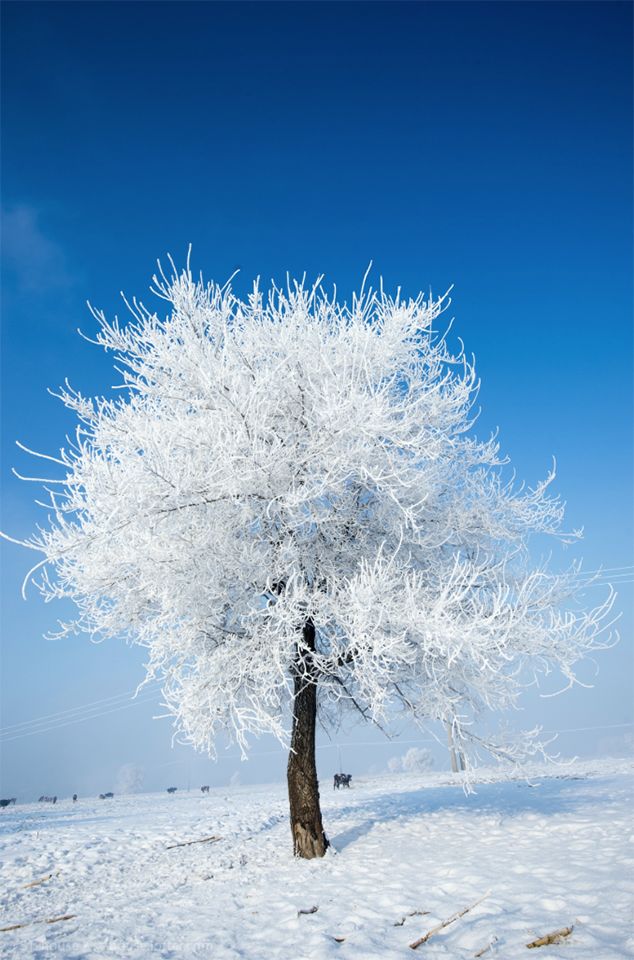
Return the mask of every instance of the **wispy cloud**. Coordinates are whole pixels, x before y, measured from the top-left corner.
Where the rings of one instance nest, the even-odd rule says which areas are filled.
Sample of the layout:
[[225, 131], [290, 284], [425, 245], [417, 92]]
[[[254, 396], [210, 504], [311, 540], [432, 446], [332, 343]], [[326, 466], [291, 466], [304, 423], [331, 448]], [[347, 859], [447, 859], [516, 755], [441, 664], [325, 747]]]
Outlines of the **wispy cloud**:
[[42, 228], [38, 211], [30, 205], [20, 204], [8, 208], [2, 207], [2, 256], [5, 278], [11, 280], [18, 292], [32, 294], [45, 290], [58, 289], [67, 289], [73, 285], [75, 279], [70, 270], [67, 259], [62, 247], [48, 236]]

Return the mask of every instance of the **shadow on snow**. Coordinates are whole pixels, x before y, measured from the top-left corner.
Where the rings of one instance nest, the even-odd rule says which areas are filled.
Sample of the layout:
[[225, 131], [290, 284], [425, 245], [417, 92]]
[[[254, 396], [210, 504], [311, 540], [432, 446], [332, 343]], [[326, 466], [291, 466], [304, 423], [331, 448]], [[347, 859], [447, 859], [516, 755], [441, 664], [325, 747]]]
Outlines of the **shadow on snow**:
[[330, 837], [333, 847], [339, 852], [369, 833], [377, 824], [402, 820], [420, 819], [444, 812], [464, 813], [473, 816], [506, 818], [529, 813], [541, 816], [549, 816], [580, 811], [594, 799], [591, 794], [579, 790], [579, 784], [563, 778], [537, 781], [532, 784], [522, 781], [477, 785], [473, 794], [466, 795], [459, 785], [421, 789], [384, 795], [364, 801], [325, 811], [325, 819], [354, 819], [356, 824]]

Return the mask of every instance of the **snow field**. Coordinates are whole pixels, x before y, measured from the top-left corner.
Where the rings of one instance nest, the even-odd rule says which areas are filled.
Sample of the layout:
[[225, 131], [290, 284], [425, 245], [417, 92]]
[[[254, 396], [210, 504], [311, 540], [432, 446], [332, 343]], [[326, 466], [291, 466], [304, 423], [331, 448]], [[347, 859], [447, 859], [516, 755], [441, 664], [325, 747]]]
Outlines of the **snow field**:
[[[541, 780], [480, 783], [471, 797], [446, 775], [412, 774], [353, 781], [353, 789], [333, 791], [330, 783], [321, 784], [324, 821], [333, 848], [322, 861], [293, 860], [284, 786], [218, 788], [208, 794], [149, 795], [10, 807], [1, 812], [0, 926], [28, 923], [24, 928], [0, 933], [0, 956], [17, 960], [55, 957], [76, 960], [175, 958], [218, 960], [389, 960], [408, 957], [469, 959], [497, 938], [484, 958], [530, 958], [525, 945], [537, 937], [574, 923], [573, 934], [561, 943], [540, 948], [539, 959], [602, 960], [634, 957], [632, 926], [634, 897], [634, 830], [631, 818], [634, 770], [625, 760], [592, 771], [579, 765]], [[412, 952], [408, 945], [444, 919], [491, 891], [485, 901]], [[213, 835], [221, 840], [166, 849], [170, 845]], [[29, 922], [70, 914], [75, 917], [52, 924]], [[41, 885], [24, 885], [53, 873]]]

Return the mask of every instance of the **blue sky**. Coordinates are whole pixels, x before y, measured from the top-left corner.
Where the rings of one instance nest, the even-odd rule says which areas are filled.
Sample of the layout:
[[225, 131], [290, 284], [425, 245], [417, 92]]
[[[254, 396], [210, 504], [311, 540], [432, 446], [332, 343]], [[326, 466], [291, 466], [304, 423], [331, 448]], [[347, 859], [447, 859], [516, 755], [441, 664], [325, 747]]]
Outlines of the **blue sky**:
[[[13, 441], [54, 454], [72, 425], [60, 404], [47, 394], [67, 377], [85, 393], [104, 392], [113, 381], [108, 361], [75, 333], [95, 329], [84, 302], [121, 312], [118, 291], [144, 296], [156, 259], [168, 251], [182, 261], [191, 242], [195, 268], [223, 281], [238, 267], [237, 289], [244, 292], [254, 278], [323, 273], [345, 294], [358, 284], [370, 260], [387, 285], [442, 292], [452, 283], [455, 331], [476, 356], [481, 381], [479, 434], [496, 427], [519, 475], [532, 483], [558, 458], [558, 490], [568, 502], [569, 526], [585, 528], [585, 541], [553, 561], [584, 557], [587, 569], [632, 565], [632, 7], [626, 3], [25, 3], [3, 4], [2, 111], [3, 302], [2, 529], [25, 537], [39, 518], [34, 486], [13, 479], [11, 465], [27, 473], [34, 467]], [[64, 612], [17, 594], [32, 555], [3, 547], [2, 727], [120, 694], [135, 687], [142, 675], [142, 653], [114, 642], [95, 647], [84, 636], [53, 643], [40, 638]], [[2, 748], [2, 794], [110, 789], [120, 765], [132, 762], [145, 767], [147, 786], [161, 786], [168, 772], [223, 783], [239, 766], [231, 753], [216, 768], [181, 747], [171, 751], [169, 722], [153, 722], [153, 704], [141, 704], [81, 723], [8, 742]], [[529, 700], [521, 724], [542, 720], [547, 728], [609, 727], [632, 721], [632, 584], [621, 584], [622, 644], [601, 658], [596, 686], [553, 701]], [[605, 750], [627, 727], [563, 735], [560, 746], [567, 753]], [[382, 744], [349, 750], [346, 765], [366, 769], [407, 748]], [[285, 758], [268, 754], [239, 769], [243, 779], [280, 777]], [[368, 730], [342, 734], [344, 741], [373, 739]], [[261, 741], [255, 753], [275, 749]]]

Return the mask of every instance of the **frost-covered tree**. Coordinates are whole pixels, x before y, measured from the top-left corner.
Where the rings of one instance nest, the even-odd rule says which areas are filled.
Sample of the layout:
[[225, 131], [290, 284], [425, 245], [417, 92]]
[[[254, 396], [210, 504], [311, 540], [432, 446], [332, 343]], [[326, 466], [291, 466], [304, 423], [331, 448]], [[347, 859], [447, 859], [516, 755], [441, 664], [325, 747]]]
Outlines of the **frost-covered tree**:
[[140, 765], [133, 763], [128, 763], [119, 768], [117, 775], [115, 789], [117, 794], [132, 794], [141, 792], [143, 787], [145, 776], [144, 770]]
[[390, 772], [397, 773], [402, 771], [413, 773], [421, 773], [429, 771], [433, 767], [434, 761], [432, 753], [428, 749], [416, 747], [411, 747], [406, 753], [399, 757], [392, 757], [388, 762], [388, 768]]
[[160, 678], [174, 721], [194, 746], [212, 752], [219, 731], [226, 731], [246, 753], [250, 735], [272, 734], [289, 747], [288, 782], [294, 851], [302, 857], [321, 856], [328, 844], [322, 825], [315, 760], [315, 721], [334, 725], [347, 709], [381, 725], [395, 711], [407, 711], [416, 721], [448, 724], [459, 749], [476, 739], [473, 722], [482, 711], [513, 707], [525, 682], [557, 667], [572, 684], [574, 662], [596, 645], [610, 602], [587, 614], [572, 599], [574, 576], [554, 576], [530, 563], [528, 544], [531, 534], [560, 534], [563, 507], [547, 493], [553, 474], [530, 490], [506, 481], [495, 439], [479, 440], [469, 433], [477, 382], [474, 366], [462, 351], [453, 353], [435, 325], [444, 301], [366, 291], [342, 306], [318, 284], [292, 283], [263, 295], [257, 284], [244, 302], [227, 287], [204, 283], [172, 267], [174, 274], [155, 277], [152, 291], [169, 303], [164, 317], [133, 301], [127, 326], [94, 311], [99, 327], [95, 342], [114, 354], [123, 389], [112, 399], [88, 399], [66, 385], [59, 395], [80, 421], [73, 442], [55, 459], [65, 472], [50, 492], [50, 522], [27, 543], [44, 557], [31, 573], [46, 598], [72, 598], [78, 617], [60, 628], [106, 637], [119, 635], [148, 649], [148, 678]]

